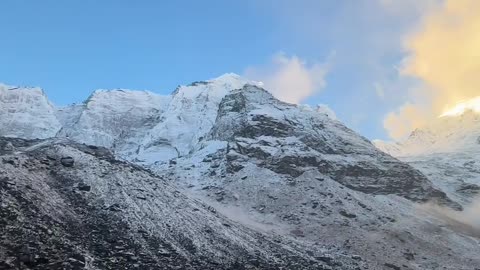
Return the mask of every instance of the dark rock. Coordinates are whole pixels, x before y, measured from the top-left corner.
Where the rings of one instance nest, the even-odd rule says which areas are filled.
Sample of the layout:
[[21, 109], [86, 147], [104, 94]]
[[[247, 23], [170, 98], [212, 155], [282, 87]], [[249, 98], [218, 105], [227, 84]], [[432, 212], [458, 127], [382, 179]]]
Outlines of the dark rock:
[[397, 270], [401, 270], [401, 267], [395, 265], [390, 263], [385, 263], [384, 266], [391, 269]]
[[73, 167], [74, 165], [74, 161], [73, 157], [72, 157], [66, 156], [68, 157], [62, 157], [60, 161], [63, 166], [68, 167]]
[[359, 261], [363, 260], [362, 259], [361, 256], [357, 255], [352, 255], [352, 257], [351, 255], [352, 259]]
[[278, 199], [278, 197], [274, 195], [268, 194], [267, 195], [267, 196], [269, 199], [276, 200]]
[[3, 152], [4, 150], [5, 152], [10, 153], [14, 151], [15, 149], [15, 148], [11, 142], [6, 142], [8, 143], [4, 144], [3, 148]]
[[85, 191], [87, 192], [91, 190], [91, 186], [83, 184], [79, 184], [78, 187], [79, 190], [81, 191]]
[[289, 231], [292, 232], [290, 233], [298, 237], [305, 237], [304, 233], [303, 231], [299, 229], [296, 229], [294, 230]]
[[115, 203], [116, 204], [113, 204], [106, 208], [108, 210], [114, 212], [120, 212], [121, 210], [121, 208], [119, 204]]
[[50, 160], [48, 159], [44, 159], [40, 161], [40, 163], [46, 165], [50, 165]]
[[36, 259], [36, 264], [40, 264], [38, 265], [44, 264], [48, 264], [50, 262], [49, 259], [41, 257], [40, 257]]
[[415, 254], [412, 252], [405, 252], [404, 255], [405, 259], [409, 260], [410, 261], [414, 260], [415, 258]]
[[346, 212], [345, 210], [343, 210], [339, 211], [340, 214], [345, 217], [350, 218], [355, 218], [358, 216], [355, 214]]
[[163, 249], [159, 249], [158, 252], [159, 255], [166, 257], [170, 257], [172, 255], [171, 252], [167, 251], [169, 250]]
[[359, 201], [360, 202], [357, 202], [358, 205], [363, 208], [366, 209], [367, 207], [365, 204]]
[[480, 186], [476, 185], [477, 184], [463, 183], [456, 191], [463, 194], [472, 196], [477, 194], [480, 193]]
[[2, 159], [2, 162], [5, 164], [16, 165], [16, 163], [14, 159], [10, 158], [6, 158]]
[[324, 255], [320, 256], [318, 256], [315, 258], [330, 265], [334, 262], [334, 258], [328, 255]]

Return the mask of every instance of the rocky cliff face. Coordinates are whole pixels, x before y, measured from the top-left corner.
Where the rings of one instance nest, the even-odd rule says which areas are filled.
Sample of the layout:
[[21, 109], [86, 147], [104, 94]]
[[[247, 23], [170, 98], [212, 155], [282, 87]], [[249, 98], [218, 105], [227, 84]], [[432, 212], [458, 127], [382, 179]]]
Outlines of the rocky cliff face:
[[243, 162], [253, 163], [257, 166], [266, 168], [276, 173], [293, 179], [311, 170], [317, 170], [319, 176], [328, 177], [351, 189], [371, 194], [396, 194], [415, 201], [426, 201], [434, 198], [447, 203], [449, 202], [445, 195], [432, 188], [428, 179], [415, 169], [375, 149], [369, 141], [347, 128], [343, 124], [315, 111], [302, 109], [296, 106], [278, 101], [268, 92], [255, 86], [247, 85], [241, 89], [233, 91], [225, 97], [219, 107], [219, 113], [209, 139], [227, 142], [226, 157], [226, 165], [231, 173], [244, 167]]

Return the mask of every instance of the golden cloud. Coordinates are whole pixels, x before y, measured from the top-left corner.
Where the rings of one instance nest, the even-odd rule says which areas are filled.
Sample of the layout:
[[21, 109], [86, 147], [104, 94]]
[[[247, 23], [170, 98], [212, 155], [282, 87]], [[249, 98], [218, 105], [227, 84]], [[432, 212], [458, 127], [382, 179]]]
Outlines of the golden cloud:
[[[419, 117], [429, 117], [429, 115], [440, 115], [460, 102], [473, 98], [480, 95], [480, 0], [445, 0], [443, 4], [430, 9], [425, 15], [419, 27], [405, 39], [405, 48], [408, 54], [401, 71], [402, 75], [415, 77], [421, 80], [426, 86], [423, 90], [423, 94], [429, 97], [431, 103], [427, 105], [419, 105], [413, 96], [408, 106], [388, 115], [384, 123], [392, 138], [397, 139], [406, 135], [413, 129], [425, 124], [429, 119], [419, 119]], [[421, 111], [429, 110], [432, 114], [413, 114], [412, 111]], [[406, 131], [402, 121], [407, 120], [407, 127], [412, 129]]]

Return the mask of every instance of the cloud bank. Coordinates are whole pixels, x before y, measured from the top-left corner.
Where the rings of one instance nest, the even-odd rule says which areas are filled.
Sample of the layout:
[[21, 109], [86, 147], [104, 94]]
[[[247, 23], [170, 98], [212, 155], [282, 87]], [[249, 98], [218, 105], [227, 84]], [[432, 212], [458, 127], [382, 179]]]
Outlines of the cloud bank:
[[304, 60], [294, 55], [290, 57], [283, 53], [278, 53], [272, 57], [271, 62], [266, 65], [257, 67], [250, 67], [246, 69], [245, 76], [251, 79], [263, 82], [265, 88], [273, 94], [277, 98], [283, 101], [291, 103], [298, 104], [323, 89], [326, 85], [325, 77], [328, 71], [328, 67], [326, 64], [317, 62], [313, 63], [308, 63]]
[[437, 117], [460, 102], [480, 95], [480, 1], [474, 0], [446, 0], [440, 4], [431, 6], [425, 14], [419, 26], [409, 35], [404, 39], [404, 47], [407, 55], [400, 70], [400, 76], [415, 78], [422, 85], [409, 95], [409, 102], [385, 117], [384, 126], [393, 139], [400, 140], [414, 129], [420, 127], [432, 119], [432, 117]]

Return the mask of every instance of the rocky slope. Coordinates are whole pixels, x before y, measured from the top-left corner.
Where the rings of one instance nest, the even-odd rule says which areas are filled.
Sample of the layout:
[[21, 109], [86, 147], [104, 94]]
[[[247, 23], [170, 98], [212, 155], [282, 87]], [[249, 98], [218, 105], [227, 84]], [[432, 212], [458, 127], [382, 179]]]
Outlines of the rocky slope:
[[[125, 233], [136, 237], [135, 228], [147, 226], [152, 237], [158, 237], [187, 259], [197, 262], [193, 269], [202, 269], [217, 264], [227, 268], [235, 264], [234, 258], [242, 258], [247, 267], [297, 269], [348, 268], [381, 269], [468, 269], [470, 265], [480, 267], [475, 230], [462, 230], [419, 205], [428, 201], [442, 206], [457, 214], [462, 207], [443, 186], [435, 185], [421, 171], [379, 150], [366, 139], [346, 127], [325, 107], [296, 106], [278, 101], [258, 84], [228, 73], [216, 79], [179, 87], [169, 96], [159, 96], [152, 93], [125, 90], [97, 91], [83, 104], [56, 109], [54, 116], [60, 127], [55, 129], [53, 142], [15, 142], [27, 148], [9, 155], [5, 166], [11, 166], [9, 159], [26, 159], [32, 155], [60, 149], [58, 153], [47, 165], [55, 164], [56, 173], [79, 181], [65, 185], [75, 187], [84, 182], [91, 187], [87, 194], [87, 205], [98, 205], [92, 213], [96, 217], [98, 210], [117, 204], [122, 210], [122, 221], [128, 225]], [[94, 153], [106, 151], [64, 141], [65, 137], [79, 143], [109, 148], [116, 157], [138, 164], [114, 161]], [[177, 234], [183, 234], [200, 252], [193, 254], [183, 249]], [[57, 184], [61, 179], [35, 173], [36, 181], [53, 183], [63, 191], [67, 187]], [[59, 159], [65, 155], [74, 156], [74, 168], [59, 166]], [[28, 120], [21, 124], [14, 137], [27, 137]], [[110, 260], [111, 253], [96, 255], [96, 261]], [[160, 198], [170, 198], [181, 207], [171, 207]], [[31, 193], [40, 198], [49, 198], [41, 189]], [[26, 169], [33, 170], [46, 159], [40, 155], [36, 164]], [[23, 211], [19, 204], [11, 202], [12, 211]], [[158, 268], [163, 262], [152, 255], [151, 259]], [[113, 177], [104, 177], [103, 165], [112, 173]], [[120, 214], [115, 211], [106, 211], [107, 219]], [[141, 246], [133, 254], [143, 249], [150, 255], [149, 247]], [[204, 233], [204, 226], [212, 228], [211, 235]], [[296, 254], [296, 259], [285, 259], [286, 254]], [[60, 209], [71, 209], [71, 205], [59, 204]], [[113, 267], [117, 261], [111, 263], [96, 267]], [[280, 247], [275, 245], [278, 236], [282, 239]], [[55, 190], [63, 198], [70, 196]], [[150, 169], [153, 175], [137, 166]], [[110, 250], [104, 242], [97, 244]], [[109, 229], [116, 224], [103, 224]], [[8, 115], [0, 112], [0, 120]], [[67, 239], [78, 236], [62, 235]], [[256, 266], [251, 260], [263, 263]], [[45, 133], [39, 133], [38, 137], [45, 137]], [[144, 190], [140, 196], [136, 189]], [[27, 229], [19, 235], [29, 234]], [[277, 258], [271, 254], [284, 254]], [[216, 214], [207, 210], [215, 209]], [[86, 248], [87, 253], [95, 252]], [[96, 202], [106, 200], [106, 204]], [[116, 171], [134, 174], [121, 174]]]
[[2, 207], [0, 213], [0, 269], [281, 269], [333, 269], [352, 269], [360, 267], [362, 263], [340, 253], [316, 246], [302, 244], [278, 235], [260, 233], [230, 221], [205, 204], [187, 197], [165, 180], [140, 167], [117, 160], [106, 149], [78, 144], [64, 140], [30, 141], [3, 138], [0, 142], [0, 191]]

